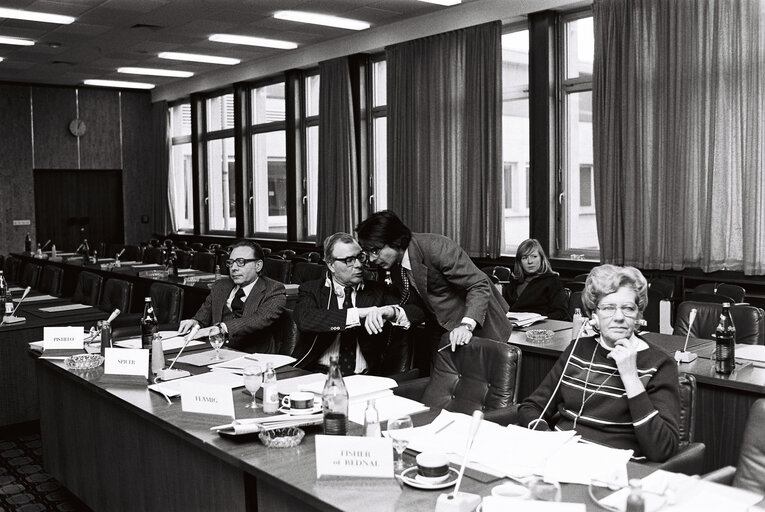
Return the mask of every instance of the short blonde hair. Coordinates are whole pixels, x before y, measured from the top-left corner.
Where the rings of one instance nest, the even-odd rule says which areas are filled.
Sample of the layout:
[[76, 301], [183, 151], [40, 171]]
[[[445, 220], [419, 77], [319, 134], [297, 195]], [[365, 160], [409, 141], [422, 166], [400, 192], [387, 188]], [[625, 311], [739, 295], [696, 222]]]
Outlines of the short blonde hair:
[[551, 265], [539, 241], [533, 238], [526, 240], [520, 244], [517, 250], [514, 265], [513, 277], [518, 281], [521, 282], [525, 281], [526, 276], [522, 266], [522, 258], [536, 251], [539, 254], [541, 262], [538, 274], [540, 275], [554, 272], [552, 271]]
[[648, 298], [647, 294], [648, 286], [646, 279], [639, 270], [631, 266], [620, 266], [605, 264], [592, 269], [588, 275], [582, 295], [582, 303], [586, 315], [590, 316], [595, 310], [600, 301], [606, 296], [617, 291], [621, 287], [627, 286], [635, 291], [637, 305], [641, 315], [647, 306]]

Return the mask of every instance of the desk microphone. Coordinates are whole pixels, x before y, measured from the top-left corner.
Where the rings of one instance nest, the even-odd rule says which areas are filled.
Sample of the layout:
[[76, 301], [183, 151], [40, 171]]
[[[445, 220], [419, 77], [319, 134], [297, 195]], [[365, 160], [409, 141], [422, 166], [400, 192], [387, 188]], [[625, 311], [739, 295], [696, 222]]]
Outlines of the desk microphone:
[[8, 316], [4, 316], [0, 322], [0, 327], [7, 321], [18, 322], [26, 319], [24, 318], [16, 318], [15, 314], [21, 304], [27, 296], [31, 290], [31, 286], [27, 286], [23, 293], [21, 298], [11, 314]]
[[158, 378], [165, 381], [185, 377], [191, 375], [187, 370], [175, 370], [172, 368], [188, 344], [194, 337], [200, 329], [199, 325], [195, 324], [188, 334], [182, 347], [167, 369], [160, 369], [157, 373]]
[[697, 308], [692, 308], [690, 313], [685, 342], [684, 341], [684, 346], [682, 351], [676, 351], [674, 356], [677, 363], [689, 363], [693, 361], [698, 357], [696, 353], [687, 352], [687, 346], [691, 329], [697, 313]]
[[115, 259], [119, 260], [120, 256], [125, 252], [126, 248], [124, 248], [116, 254]]
[[469, 493], [459, 492], [459, 488], [462, 480], [474, 439], [483, 419], [484, 415], [482, 411], [476, 410], [473, 414], [466, 442], [465, 451], [453, 493], [447, 493], [441, 494], [438, 498], [435, 509], [436, 512], [470, 512], [476, 509], [482, 499], [480, 495]]
[[45, 250], [47, 246], [51, 243], [51, 239], [49, 239], [41, 248], [41, 250]]
[[111, 322], [115, 319], [121, 314], [121, 310], [117, 308], [111, 313], [111, 314], [106, 321], [106, 322], [111, 324]]

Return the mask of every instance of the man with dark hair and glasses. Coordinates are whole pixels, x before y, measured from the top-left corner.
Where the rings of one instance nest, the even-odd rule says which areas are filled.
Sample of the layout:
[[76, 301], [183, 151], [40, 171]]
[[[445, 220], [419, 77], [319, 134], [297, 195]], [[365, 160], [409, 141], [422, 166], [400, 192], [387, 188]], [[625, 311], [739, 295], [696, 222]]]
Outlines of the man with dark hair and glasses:
[[340, 232], [327, 237], [324, 243], [324, 257], [328, 270], [326, 278], [306, 282], [300, 285], [298, 302], [294, 312], [294, 318], [300, 333], [299, 341], [293, 354], [297, 359], [296, 366], [316, 371], [326, 371], [331, 356], [338, 354], [343, 375], [366, 373], [385, 375], [405, 370], [409, 359], [403, 337], [391, 331], [394, 326], [406, 329], [422, 321], [424, 315], [418, 306], [399, 307], [396, 297], [389, 293], [384, 285], [372, 280], [364, 281], [364, 266], [366, 255], [351, 234]]
[[209, 295], [192, 319], [182, 320], [178, 329], [179, 334], [186, 334], [192, 330], [218, 324], [222, 330], [228, 333], [229, 347], [242, 351], [268, 353], [274, 350], [273, 332], [277, 321], [286, 308], [286, 292], [283, 284], [259, 274], [262, 269], [264, 256], [262, 248], [255, 242], [244, 240], [233, 243], [226, 264], [229, 269], [229, 278], [221, 279], [214, 283]]

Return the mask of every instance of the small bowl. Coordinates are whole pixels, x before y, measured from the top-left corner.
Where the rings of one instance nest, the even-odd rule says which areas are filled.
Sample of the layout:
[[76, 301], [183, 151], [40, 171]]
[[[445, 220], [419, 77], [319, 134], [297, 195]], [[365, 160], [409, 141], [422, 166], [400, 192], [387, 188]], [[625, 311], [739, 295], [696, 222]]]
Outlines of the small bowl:
[[80, 354], [74, 355], [66, 359], [65, 364], [67, 368], [77, 370], [90, 370], [99, 367], [104, 361], [104, 357], [99, 354], [94, 353], [92, 354]]
[[289, 427], [261, 432], [258, 437], [264, 445], [269, 448], [291, 448], [300, 444], [305, 434], [302, 429], [295, 427]]
[[526, 331], [526, 338], [528, 342], [537, 344], [541, 344], [548, 343], [552, 340], [554, 336], [554, 332], [551, 330], [537, 329], [534, 329]]

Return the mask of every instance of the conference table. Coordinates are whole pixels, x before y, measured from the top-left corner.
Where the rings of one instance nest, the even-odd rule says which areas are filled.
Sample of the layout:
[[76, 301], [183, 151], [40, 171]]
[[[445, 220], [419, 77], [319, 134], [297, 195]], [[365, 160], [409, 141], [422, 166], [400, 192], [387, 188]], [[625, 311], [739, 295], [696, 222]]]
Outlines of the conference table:
[[[750, 408], [757, 399], [765, 397], [765, 369], [752, 364], [737, 363], [737, 369], [730, 375], [720, 375], [715, 372], [713, 359], [714, 341], [690, 337], [688, 341], [687, 351], [699, 354], [698, 358], [690, 363], [678, 363], [678, 371], [695, 376], [697, 385], [694, 441], [703, 442], [706, 446], [704, 465], [704, 473], [726, 465], [737, 465], [744, 429]], [[519, 397], [528, 396], [539, 384], [561, 354], [572, 342], [572, 331], [570, 322], [547, 321], [516, 331], [511, 334], [510, 343], [520, 347], [522, 354], [520, 391]], [[677, 350], [682, 350], [686, 337], [650, 332], [646, 332], [641, 335], [647, 342], [671, 355]], [[541, 344], [527, 342], [525, 331], [529, 329], [547, 329], [555, 331], [551, 341]]]

